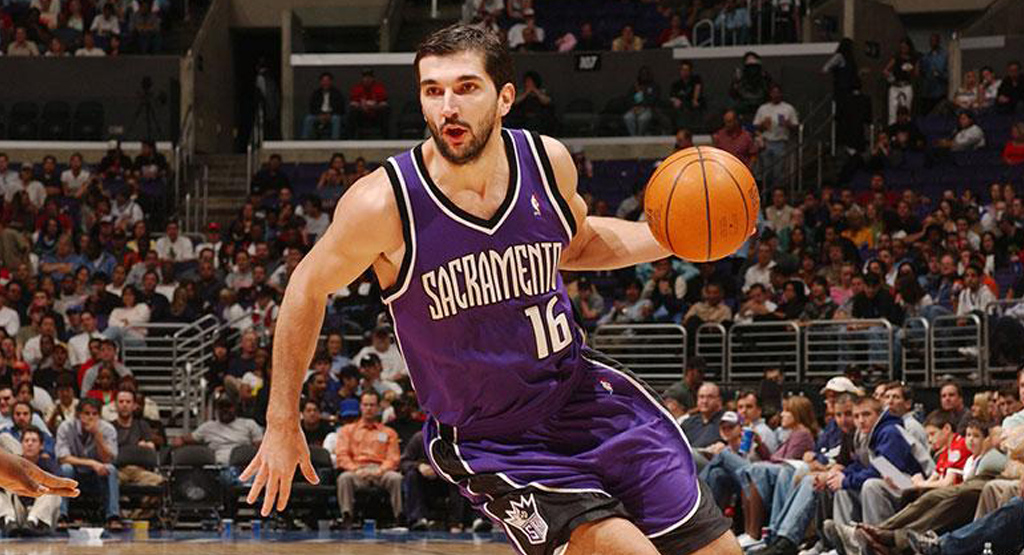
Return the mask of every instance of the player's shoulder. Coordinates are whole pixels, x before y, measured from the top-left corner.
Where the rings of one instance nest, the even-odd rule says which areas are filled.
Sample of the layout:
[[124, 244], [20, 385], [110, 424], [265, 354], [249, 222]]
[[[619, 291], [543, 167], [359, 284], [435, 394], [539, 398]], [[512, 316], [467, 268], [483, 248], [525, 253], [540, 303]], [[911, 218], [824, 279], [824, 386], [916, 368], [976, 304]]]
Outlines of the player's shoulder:
[[356, 181], [344, 194], [336, 209], [336, 216], [342, 214], [347, 217], [360, 217], [372, 219], [390, 215], [397, 215], [397, 202], [391, 180], [383, 165], [377, 169]]
[[568, 198], [576, 191], [577, 179], [576, 168], [571, 153], [564, 143], [552, 137], [540, 135], [540, 146], [544, 147], [543, 151], [550, 163], [559, 191]]

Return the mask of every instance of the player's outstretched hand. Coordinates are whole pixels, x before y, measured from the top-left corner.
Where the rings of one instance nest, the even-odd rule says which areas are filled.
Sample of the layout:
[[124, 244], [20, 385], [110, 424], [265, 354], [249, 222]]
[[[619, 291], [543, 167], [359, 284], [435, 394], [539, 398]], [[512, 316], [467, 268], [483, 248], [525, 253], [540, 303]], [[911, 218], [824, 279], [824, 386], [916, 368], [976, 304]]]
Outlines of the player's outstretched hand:
[[55, 476], [43, 470], [30, 461], [0, 450], [0, 487], [19, 496], [36, 497], [46, 494], [51, 494], [66, 497], [75, 497], [79, 496], [78, 483], [74, 480]]
[[244, 482], [255, 475], [247, 500], [250, 505], [255, 503], [264, 487], [266, 487], [261, 513], [262, 517], [268, 517], [276, 505], [278, 511], [284, 511], [290, 496], [291, 487], [296, 465], [300, 467], [303, 475], [310, 484], [319, 484], [319, 479], [311, 463], [309, 449], [297, 419], [294, 426], [269, 426], [256, 456], [239, 478]]

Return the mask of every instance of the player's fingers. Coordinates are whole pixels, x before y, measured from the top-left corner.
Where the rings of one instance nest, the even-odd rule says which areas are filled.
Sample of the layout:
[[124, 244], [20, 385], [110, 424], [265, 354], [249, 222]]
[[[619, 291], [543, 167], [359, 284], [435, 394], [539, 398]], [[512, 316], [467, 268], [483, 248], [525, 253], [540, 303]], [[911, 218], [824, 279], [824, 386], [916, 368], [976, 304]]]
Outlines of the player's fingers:
[[280, 512], [285, 510], [290, 496], [294, 472], [282, 476], [278, 499], [277, 502], [277, 510]]
[[51, 490], [51, 494], [55, 490], [76, 490], [78, 486], [78, 482], [72, 479], [60, 477], [44, 472], [38, 479], [39, 483], [45, 486]]
[[305, 456], [300, 462], [300, 467], [303, 475], [309, 483], [315, 485], [319, 484], [320, 480], [312, 464], [309, 456]]
[[264, 498], [264, 502], [261, 511], [261, 515], [264, 517], [268, 517], [271, 513], [274, 507], [274, 503], [279, 491], [281, 477], [276, 472], [271, 475], [267, 485], [267, 490]]
[[256, 472], [255, 479], [247, 497], [247, 503], [252, 504], [256, 502], [268, 479], [269, 470], [262, 466], [259, 471]]
[[51, 488], [48, 494], [56, 495], [62, 497], [70, 497], [72, 498], [80, 496], [80, 491], [75, 487], [73, 488], [56, 488], [58, 489]]
[[257, 452], [257, 454], [250, 463], [245, 469], [240, 476], [239, 479], [243, 482], [247, 481], [251, 476], [255, 474], [260, 467], [262, 463], [262, 458]]

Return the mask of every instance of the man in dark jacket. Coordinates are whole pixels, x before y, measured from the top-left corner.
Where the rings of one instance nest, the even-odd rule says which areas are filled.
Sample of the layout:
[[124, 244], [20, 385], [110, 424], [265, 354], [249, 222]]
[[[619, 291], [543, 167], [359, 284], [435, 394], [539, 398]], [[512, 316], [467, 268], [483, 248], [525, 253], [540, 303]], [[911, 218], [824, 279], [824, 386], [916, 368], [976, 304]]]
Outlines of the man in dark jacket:
[[[345, 107], [345, 102], [341, 91], [334, 86], [333, 75], [328, 72], [323, 72], [319, 80], [319, 86], [311, 95], [309, 103], [309, 111], [304, 120], [302, 134], [302, 139], [318, 139], [329, 138], [337, 141], [341, 136], [342, 118]], [[329, 136], [326, 134], [329, 128]]]
[[455, 532], [460, 531], [465, 513], [463, 500], [457, 487], [437, 474], [428, 459], [423, 443], [422, 430], [413, 435], [407, 443], [400, 460], [400, 469], [403, 475], [403, 490], [407, 492], [405, 511], [412, 530], [426, 530], [428, 525], [427, 514], [427, 499], [445, 496], [447, 503], [447, 514], [451, 531]]
[[[898, 508], [899, 497], [885, 481], [876, 465], [884, 458], [893, 467], [908, 476], [924, 472], [914, 455], [912, 447], [907, 441], [901, 427], [902, 419], [883, 410], [880, 402], [870, 397], [858, 399], [855, 405], [854, 417], [860, 432], [868, 438], [866, 448], [859, 448], [853, 461], [839, 473], [829, 478], [828, 487], [836, 492], [833, 509], [835, 522], [839, 524], [850, 524], [858, 522], [877, 524], [895, 514]], [[836, 528], [826, 523], [826, 535]]]

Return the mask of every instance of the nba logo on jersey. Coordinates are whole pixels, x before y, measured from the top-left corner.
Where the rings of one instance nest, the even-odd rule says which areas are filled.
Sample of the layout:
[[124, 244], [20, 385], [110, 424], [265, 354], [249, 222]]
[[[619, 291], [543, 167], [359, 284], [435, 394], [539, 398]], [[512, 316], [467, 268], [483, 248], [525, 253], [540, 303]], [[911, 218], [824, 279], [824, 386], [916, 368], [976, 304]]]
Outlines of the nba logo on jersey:
[[540, 217], [541, 215], [540, 204], [535, 194], [531, 194], [531, 205], [533, 209], [534, 216]]
[[609, 393], [613, 393], [613, 387], [609, 381], [605, 380], [600, 380], [600, 385]]
[[506, 511], [507, 518], [503, 521], [524, 533], [531, 544], [543, 544], [546, 540], [548, 525], [540, 514], [532, 494], [528, 497], [520, 496], [519, 502], [510, 501], [512, 509]]

